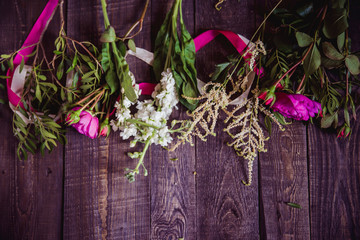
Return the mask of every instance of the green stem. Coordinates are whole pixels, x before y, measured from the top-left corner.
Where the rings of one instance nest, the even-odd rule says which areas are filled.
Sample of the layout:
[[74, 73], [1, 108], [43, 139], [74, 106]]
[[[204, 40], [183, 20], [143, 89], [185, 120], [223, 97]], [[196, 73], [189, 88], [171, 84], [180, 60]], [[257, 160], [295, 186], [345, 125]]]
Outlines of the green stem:
[[145, 142], [145, 146], [141, 154], [141, 156], [137, 165], [135, 169], [134, 168], [134, 172], [138, 173], [139, 171], [139, 167], [143, 164], [144, 158], [149, 147], [151, 143], [152, 142], [150, 142], [153, 137], [154, 137], [155, 133], [155, 131], [153, 131], [153, 133], [151, 137], [147, 139], [146, 144]]
[[280, 0], [270, 12], [264, 19], [255, 32], [249, 42], [253, 42], [252, 41], [255, 37], [258, 32], [265, 23], [267, 20], [278, 6], [282, 3], [283, 0]]
[[104, 18], [104, 22], [105, 28], [106, 30], [110, 25], [110, 23], [107, 11], [107, 5], [106, 0], [101, 0], [102, 9]]
[[127, 119], [126, 121], [130, 123], [141, 125], [146, 127], [150, 127], [156, 130], [159, 130], [160, 128], [150, 124], [144, 122], [140, 120], [134, 119]]

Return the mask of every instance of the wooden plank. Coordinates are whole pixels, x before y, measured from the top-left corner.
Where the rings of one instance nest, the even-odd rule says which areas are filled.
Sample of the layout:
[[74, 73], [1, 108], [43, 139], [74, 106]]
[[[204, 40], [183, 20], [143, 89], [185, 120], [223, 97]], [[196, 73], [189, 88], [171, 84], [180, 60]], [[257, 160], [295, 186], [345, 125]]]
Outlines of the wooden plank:
[[[2, 213], [0, 219], [0, 239], [61, 239], [61, 219], [63, 175], [63, 148], [61, 145], [53, 151], [51, 155], [47, 154], [43, 157], [38, 154], [34, 156], [30, 155], [28, 161], [21, 161], [16, 158], [16, 150], [17, 142], [12, 132], [12, 113], [7, 104], [1, 107], [1, 117], [0, 124], [3, 126], [0, 131], [1, 136], [0, 141], [1, 146], [0, 153], [0, 212]], [[22, 44], [45, 5], [45, 1], [12, 1], [10, 2], [2, 2], [0, 5], [1, 13], [0, 34], [2, 41], [0, 48], [0, 53], [7, 53], [17, 50]], [[59, 20], [56, 16], [50, 25], [46, 37], [55, 36], [59, 25]], [[46, 44], [51, 49], [53, 45]], [[51, 42], [50, 40], [45, 43]]]
[[[268, 153], [260, 153], [259, 164], [259, 176], [260, 218], [260, 236], [264, 239], [310, 239], [310, 233], [309, 216], [308, 183], [307, 154], [306, 127], [302, 123], [297, 122], [285, 127], [287, 129], [283, 132], [275, 125], [267, 145]], [[299, 204], [301, 209], [294, 208], [287, 205], [288, 202]]]
[[[229, 139], [226, 133], [222, 130], [225, 126], [223, 122], [225, 116], [219, 119], [215, 137], [209, 137], [206, 143], [197, 139], [196, 148], [197, 212], [197, 239], [259, 239], [259, 231], [258, 194], [257, 161], [254, 161], [253, 176], [253, 181], [251, 186], [247, 187], [240, 182], [247, 179], [247, 161], [237, 156], [231, 147], [226, 146], [226, 143]], [[215, 1], [202, 1], [198, 0], [196, 3], [196, 33], [198, 34], [209, 29], [216, 29], [231, 30], [250, 38], [255, 30], [255, 18], [253, 12], [253, 1], [227, 1], [222, 4], [222, 9], [219, 13], [214, 7]], [[223, 38], [219, 37], [216, 41], [200, 51], [197, 55], [197, 65], [199, 72], [199, 77], [203, 80], [208, 81], [208, 75], [214, 71], [214, 65], [226, 61], [226, 56], [235, 53], [235, 49]]]
[[[133, 167], [134, 161], [126, 157], [126, 152], [130, 150], [128, 141], [121, 141], [118, 133], [114, 133], [107, 139], [91, 140], [72, 130], [69, 134], [69, 143], [66, 148], [65, 165], [65, 190], [64, 213], [64, 239], [148, 239], [150, 228], [150, 194], [149, 179], [144, 177], [138, 177], [135, 183], [129, 184], [124, 176], [124, 167]], [[84, 0], [80, 1], [70, 0], [68, 4], [68, 34], [72, 37], [82, 40], [89, 40], [99, 45], [98, 39], [103, 29], [103, 20], [100, 1], [90, 1]], [[111, 22], [119, 35], [125, 34], [130, 25], [136, 21], [140, 15], [139, 9], [143, 9], [143, 1], [139, 0], [135, 1], [108, 1], [108, 11]], [[145, 17], [144, 30], [135, 40], [137, 44], [150, 49], [150, 39], [142, 35], [150, 36], [150, 15]], [[149, 76], [149, 68], [143, 63], [130, 59], [130, 70], [134, 72], [137, 78]]]
[[[260, 239], [309, 239], [310, 237], [308, 182], [307, 150], [306, 128], [300, 121], [286, 127], [285, 132], [280, 131], [278, 127], [273, 124], [273, 129], [269, 141], [266, 143], [267, 153], [261, 153], [259, 157], [259, 191]], [[260, 16], [264, 8], [271, 9], [275, 6], [276, 1], [272, 1], [256, 0], [257, 25], [263, 21], [263, 16]], [[287, 205], [288, 202], [300, 204], [301, 209], [293, 208]], [[291, 4], [295, 2], [288, 2], [285, 4]]]
[[[159, 146], [153, 146], [151, 149], [151, 208], [151, 239], [196, 239], [196, 202], [195, 179], [193, 173], [195, 169], [195, 149], [189, 145], [185, 145], [172, 152], [168, 152]], [[167, 12], [174, 1], [158, 0], [153, 2], [152, 13], [152, 39], [154, 40]], [[182, 1], [183, 13], [184, 21], [189, 32], [193, 35], [194, 29], [194, 1]], [[179, 111], [172, 116], [177, 119], [186, 117], [185, 108], [181, 106]], [[169, 160], [172, 158], [178, 158], [176, 162]]]
[[[356, 121], [352, 121], [353, 132], [350, 140], [336, 139], [336, 132], [321, 130], [315, 126], [310, 126], [308, 130], [309, 152], [310, 207], [311, 225], [311, 239], [360, 239], [360, 157], [359, 153], [360, 143], [360, 123], [358, 118]], [[354, 39], [359, 39], [360, 35], [359, 27], [360, 17], [358, 13], [360, 10], [360, 5], [350, 0], [350, 23], [349, 36], [352, 40], [352, 51], [358, 51], [360, 48], [360, 42]], [[357, 110], [357, 117], [360, 113]]]
[[335, 133], [326, 133], [315, 126], [309, 127], [310, 186], [311, 239], [360, 239], [360, 193], [359, 189], [360, 179], [360, 157], [359, 153], [360, 131], [360, 125], [358, 121], [354, 126], [351, 140], [338, 140]]

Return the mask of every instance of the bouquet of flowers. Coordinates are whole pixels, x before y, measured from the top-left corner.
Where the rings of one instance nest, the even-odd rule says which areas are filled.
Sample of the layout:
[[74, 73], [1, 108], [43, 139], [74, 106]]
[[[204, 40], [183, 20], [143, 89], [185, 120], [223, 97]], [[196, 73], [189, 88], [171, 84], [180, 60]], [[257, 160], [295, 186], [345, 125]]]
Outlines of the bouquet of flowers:
[[[0, 64], [2, 71], [9, 69], [6, 76], [0, 76], [6, 79], [10, 105], [14, 112], [13, 124], [14, 134], [19, 140], [18, 157], [26, 159], [28, 152], [51, 150], [57, 146], [57, 142], [66, 143], [65, 126], [72, 126], [80, 133], [93, 139], [101, 136], [108, 137], [111, 129], [119, 132], [123, 140], [131, 139], [130, 146], [134, 146], [138, 143], [144, 144], [143, 151], [127, 153], [129, 157], [139, 160], [135, 167], [125, 169], [125, 175], [131, 183], [142, 167], [144, 175], [148, 174], [145, 165], [146, 152], [151, 144], [157, 144], [171, 151], [186, 143], [192, 144], [196, 137], [204, 141], [214, 135], [220, 113], [226, 114], [224, 131], [233, 139], [227, 144], [241, 157], [248, 161], [249, 176], [244, 185], [250, 185], [252, 181], [252, 166], [258, 152], [266, 152], [265, 143], [267, 139], [260, 123], [260, 113], [265, 114], [265, 127], [271, 133], [272, 121], [284, 130], [283, 126], [291, 123], [286, 118], [312, 123], [318, 117], [322, 128], [334, 127], [338, 129], [338, 137], [348, 137], [351, 133], [351, 118], [356, 119], [356, 109], [359, 104], [357, 97], [360, 69], [359, 52], [352, 52], [348, 28], [348, 1], [336, 0], [323, 2], [307, 1], [293, 9], [279, 8], [280, 0], [264, 20], [250, 41], [239, 35], [228, 31], [210, 30], [193, 39], [187, 30], [182, 15], [182, 0], [175, 0], [156, 37], [154, 55], [136, 47], [132, 38], [140, 32], [149, 1], [147, 0], [140, 18], [129, 30], [124, 37], [118, 37], [108, 18], [106, 0], [101, 0], [104, 19], [104, 31], [100, 39], [102, 46], [100, 50], [89, 41], [80, 42], [69, 37], [64, 30], [63, 1], [50, 0], [39, 21], [39, 31], [25, 42], [23, 47], [14, 53], [1, 55]], [[225, 35], [237, 50], [237, 54], [228, 57], [228, 62], [217, 65], [206, 84], [198, 79], [195, 64], [196, 51], [219, 34]], [[136, 83], [125, 56], [141, 51], [138, 55], [147, 54], [152, 63], [157, 84], [153, 86]], [[48, 56], [42, 43], [42, 36], [58, 5], [62, 23], [52, 56]], [[169, 119], [179, 102], [188, 109], [188, 119]], [[151, 99], [138, 100], [144, 90], [151, 95]], [[28, 59], [32, 60], [32, 65], [25, 65]], [[215, 6], [220, 10], [221, 1]], [[139, 30], [132, 35], [137, 26]]]

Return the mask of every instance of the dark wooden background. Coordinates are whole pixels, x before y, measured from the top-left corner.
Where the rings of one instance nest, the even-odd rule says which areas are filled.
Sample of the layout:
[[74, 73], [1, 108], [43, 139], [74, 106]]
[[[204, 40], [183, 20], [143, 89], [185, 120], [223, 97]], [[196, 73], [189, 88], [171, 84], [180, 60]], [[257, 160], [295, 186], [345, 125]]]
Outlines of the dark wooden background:
[[[15, 153], [17, 141], [13, 136], [11, 123], [12, 113], [7, 105], [1, 105], [0, 112], [0, 240], [21, 239], [131, 239], [176, 240], [183, 238], [187, 240], [200, 239], [360, 239], [360, 122], [354, 123], [352, 139], [348, 140], [337, 140], [335, 132], [325, 132], [314, 126], [295, 123], [282, 132], [275, 128], [267, 146], [269, 152], [260, 154], [254, 165], [254, 182], [249, 188], [240, 182], [247, 177], [246, 162], [238, 157], [226, 144], [227, 136], [219, 125], [217, 135], [206, 142], [196, 141], [196, 147], [183, 146], [174, 153], [170, 153], [158, 146], [151, 147], [145, 163], [150, 172], [148, 177], [139, 176], [135, 183], [129, 184], [123, 175], [123, 169], [136, 163], [125, 155], [130, 150], [128, 142], [122, 141], [118, 133], [114, 133], [107, 139], [90, 140], [71, 129], [67, 135], [70, 144], [57, 148], [50, 156], [32, 156], [26, 161], [18, 161]], [[185, 21], [190, 32], [193, 36], [211, 28], [232, 30], [250, 38], [261, 20], [256, 6], [263, 6], [263, 0], [226, 0], [220, 13], [213, 8], [217, 0], [184, 0], [183, 5]], [[0, 0], [0, 53], [9, 53], [19, 48], [46, 4], [46, 0]], [[96, 43], [103, 28], [100, 0], [67, 0], [65, 5], [68, 35], [79, 40], [90, 40]], [[155, 36], [172, 1], [164, 0], [152, 0], [146, 16], [142, 33], [134, 39], [137, 45], [149, 50], [153, 50]], [[139, 16], [145, 0], [109, 0], [110, 20], [119, 35], [123, 35], [129, 27]], [[197, 64], [200, 78], [205, 79], [212, 71], [215, 63], [221, 63], [233, 50], [221, 37], [197, 54]], [[359, 49], [360, 3], [352, 0], [351, 31], [354, 48]], [[139, 81], [151, 81], [151, 68], [137, 60], [129, 58], [130, 67]], [[46, 38], [49, 45], [58, 32], [59, 20], [57, 15], [50, 27]], [[301, 205], [302, 209], [291, 208], [284, 202], [293, 202]], [[179, 157], [178, 162], [169, 161], [173, 157]], [[185, 115], [182, 107], [177, 116]]]

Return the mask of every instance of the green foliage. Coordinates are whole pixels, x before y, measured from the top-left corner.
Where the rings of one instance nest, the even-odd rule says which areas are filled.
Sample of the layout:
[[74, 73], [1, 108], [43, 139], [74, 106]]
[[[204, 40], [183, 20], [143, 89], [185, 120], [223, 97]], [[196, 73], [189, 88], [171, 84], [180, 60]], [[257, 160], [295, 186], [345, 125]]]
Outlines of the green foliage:
[[[324, 116], [321, 121], [321, 127], [326, 128], [330, 127], [339, 128], [339, 119], [343, 119], [350, 127], [351, 119], [356, 117], [356, 108], [359, 104], [355, 95], [360, 84], [358, 77], [360, 70], [359, 56], [351, 51], [351, 42], [348, 36], [348, 1], [342, 0], [332, 0], [324, 3], [318, 3], [314, 1], [306, 1], [295, 10], [276, 9], [270, 26], [277, 31], [272, 31], [270, 36], [265, 34], [264, 38], [272, 40], [266, 43], [270, 52], [265, 58], [266, 80], [260, 83], [263, 89], [274, 84], [280, 79], [285, 91], [291, 93], [295, 92], [307, 95], [314, 100], [320, 102], [322, 107]], [[279, 37], [287, 40], [286, 46], [280, 44]]]
[[[195, 109], [199, 101], [193, 99], [198, 97], [197, 81], [196, 77], [197, 73], [195, 67], [195, 46], [190, 34], [187, 30], [183, 21], [181, 5], [182, 0], [175, 0], [171, 9], [168, 13], [157, 35], [155, 43], [154, 60], [153, 67], [157, 81], [160, 81], [162, 72], [169, 68], [171, 68], [175, 79], [180, 101], [184, 106], [191, 110]], [[179, 14], [180, 29], [179, 34], [177, 24], [178, 18]]]

